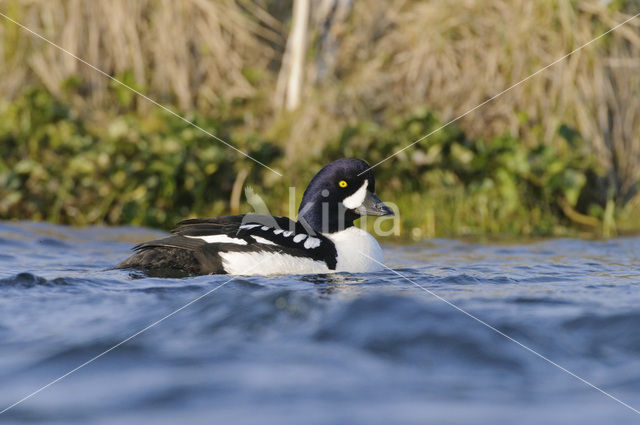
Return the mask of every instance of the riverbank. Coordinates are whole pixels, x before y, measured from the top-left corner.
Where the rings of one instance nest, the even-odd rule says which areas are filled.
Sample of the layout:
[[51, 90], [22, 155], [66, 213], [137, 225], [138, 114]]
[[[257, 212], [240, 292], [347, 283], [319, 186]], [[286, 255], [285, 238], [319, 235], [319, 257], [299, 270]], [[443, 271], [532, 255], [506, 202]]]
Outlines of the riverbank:
[[[328, 140], [320, 153], [311, 152], [292, 161], [285, 156], [286, 147], [280, 141], [249, 130], [252, 117], [243, 105], [208, 115], [184, 112], [188, 119], [279, 172], [281, 176], [243, 157], [199, 130], [161, 110], [87, 113], [42, 89], [33, 88], [0, 109], [0, 219], [42, 220], [75, 225], [106, 224], [132, 224], [167, 229], [185, 217], [218, 215], [252, 211], [241, 189], [250, 185], [275, 215], [290, 215], [291, 205], [297, 205], [309, 180], [321, 166], [342, 156], [355, 156], [375, 164], [410, 143], [440, 127], [442, 123], [427, 108], [384, 120], [393, 124], [387, 128], [369, 120], [342, 127], [337, 138]], [[640, 206], [639, 194], [621, 204], [602, 182], [608, 180], [588, 145], [567, 126], [558, 128], [564, 142], [557, 147], [540, 144], [531, 147], [516, 138], [504, 135], [490, 140], [473, 139], [453, 124], [376, 167], [377, 189], [383, 200], [395, 203], [400, 211], [400, 234], [406, 238], [502, 235], [510, 236], [609, 236], [639, 231], [640, 225], [632, 213]]]

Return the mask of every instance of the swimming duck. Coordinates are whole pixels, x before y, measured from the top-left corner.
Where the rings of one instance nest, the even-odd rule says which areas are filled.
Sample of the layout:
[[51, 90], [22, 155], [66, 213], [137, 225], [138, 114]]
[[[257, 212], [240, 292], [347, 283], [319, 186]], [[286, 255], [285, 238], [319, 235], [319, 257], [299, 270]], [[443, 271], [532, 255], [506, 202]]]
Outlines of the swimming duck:
[[374, 236], [354, 225], [354, 221], [362, 216], [391, 216], [394, 212], [375, 195], [375, 178], [367, 163], [359, 159], [343, 158], [328, 164], [314, 176], [305, 191], [299, 208], [297, 222], [285, 217], [253, 214], [191, 219], [180, 222], [169, 237], [140, 244], [132, 248], [136, 253], [115, 267], [139, 269], [152, 276], [180, 276], [214, 274], [250, 275], [295, 274], [310, 274], [340, 272], [367, 272], [380, 270], [383, 259], [382, 251]]

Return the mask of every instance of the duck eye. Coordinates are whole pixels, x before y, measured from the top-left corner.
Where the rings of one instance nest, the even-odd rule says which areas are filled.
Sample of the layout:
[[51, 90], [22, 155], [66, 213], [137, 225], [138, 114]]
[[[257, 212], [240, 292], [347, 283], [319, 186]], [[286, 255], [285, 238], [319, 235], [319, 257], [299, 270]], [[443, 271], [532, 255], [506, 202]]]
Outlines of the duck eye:
[[341, 180], [339, 183], [339, 185], [342, 189], [343, 188], [347, 187], [347, 182], [345, 180]]

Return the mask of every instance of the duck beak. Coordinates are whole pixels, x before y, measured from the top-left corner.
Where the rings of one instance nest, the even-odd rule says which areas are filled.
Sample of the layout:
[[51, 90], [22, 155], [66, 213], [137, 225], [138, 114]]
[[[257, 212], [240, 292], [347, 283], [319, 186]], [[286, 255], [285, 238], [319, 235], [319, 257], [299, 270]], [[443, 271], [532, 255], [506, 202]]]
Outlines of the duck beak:
[[354, 210], [362, 216], [393, 216], [394, 212], [378, 198], [376, 194], [368, 191], [363, 203]]

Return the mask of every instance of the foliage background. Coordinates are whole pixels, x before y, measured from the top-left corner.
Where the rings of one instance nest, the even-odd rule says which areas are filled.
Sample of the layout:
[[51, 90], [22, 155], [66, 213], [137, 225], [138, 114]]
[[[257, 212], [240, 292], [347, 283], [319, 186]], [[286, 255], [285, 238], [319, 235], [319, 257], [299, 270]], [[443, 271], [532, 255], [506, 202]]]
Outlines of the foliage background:
[[[292, 3], [262, 0], [165, 2], [153, 0], [97, 2], [74, 0], [63, 2], [0, 0], [0, 11], [283, 173], [282, 178], [259, 166], [7, 20], [0, 17], [0, 218], [47, 220], [77, 225], [128, 223], [168, 228], [184, 217], [224, 214], [248, 210], [239, 188], [251, 184], [277, 215], [288, 213], [290, 184], [297, 187], [298, 201], [310, 177], [328, 161], [345, 156], [362, 157], [372, 165], [640, 11], [640, 0], [556, 0], [350, 1], [326, 0], [312, 3], [301, 105], [293, 111], [282, 108], [282, 71], [286, 62]], [[640, 131], [640, 19], [636, 19], [376, 168], [380, 197], [400, 205], [404, 237], [490, 235], [611, 235], [639, 231]]]

